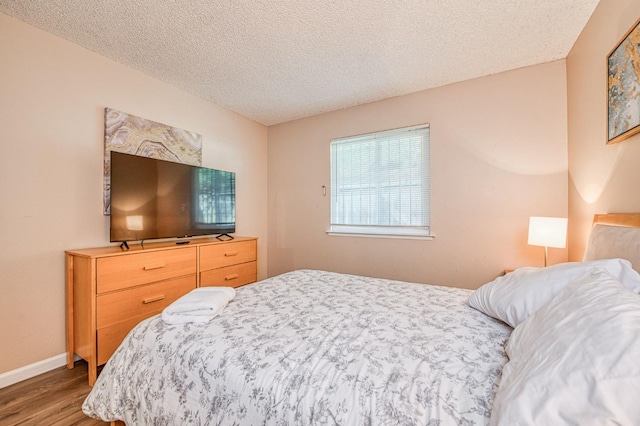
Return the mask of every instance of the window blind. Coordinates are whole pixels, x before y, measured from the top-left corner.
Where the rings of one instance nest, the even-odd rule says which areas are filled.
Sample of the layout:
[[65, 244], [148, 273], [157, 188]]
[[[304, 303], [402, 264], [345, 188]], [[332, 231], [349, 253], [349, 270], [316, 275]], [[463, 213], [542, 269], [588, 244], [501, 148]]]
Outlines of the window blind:
[[199, 168], [195, 170], [193, 178], [195, 189], [193, 192], [196, 207], [194, 211], [195, 215], [194, 221], [197, 227], [202, 228], [208, 225], [217, 225], [226, 223], [230, 224], [235, 222], [235, 173], [216, 170]]
[[331, 140], [331, 230], [338, 232], [398, 235], [428, 235], [430, 222], [429, 209], [429, 125], [422, 125], [412, 127]]

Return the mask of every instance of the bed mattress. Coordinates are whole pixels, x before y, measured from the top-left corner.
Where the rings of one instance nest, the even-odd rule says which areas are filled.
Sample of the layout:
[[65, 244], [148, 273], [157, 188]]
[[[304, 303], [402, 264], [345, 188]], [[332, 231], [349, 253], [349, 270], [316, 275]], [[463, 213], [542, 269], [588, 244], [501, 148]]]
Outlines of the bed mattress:
[[479, 425], [488, 424], [493, 400], [502, 369], [507, 360], [504, 347], [512, 328], [468, 306], [469, 290], [386, 280], [311, 270], [299, 270], [239, 288], [236, 296], [218, 317], [206, 324], [166, 325], [159, 316], [145, 320], [133, 329], [106, 365], [82, 408], [86, 414], [106, 421], [123, 420], [127, 425], [182, 424], [207, 425]]

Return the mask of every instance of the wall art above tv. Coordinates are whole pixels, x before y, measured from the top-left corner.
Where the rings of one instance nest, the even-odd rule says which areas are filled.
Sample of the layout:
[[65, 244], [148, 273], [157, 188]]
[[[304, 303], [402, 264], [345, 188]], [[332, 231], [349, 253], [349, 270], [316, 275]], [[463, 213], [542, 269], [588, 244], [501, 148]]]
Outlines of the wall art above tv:
[[104, 215], [110, 214], [110, 161], [112, 151], [196, 166], [200, 166], [202, 157], [202, 136], [196, 133], [159, 123], [110, 108], [105, 108], [104, 175], [103, 179], [104, 197]]

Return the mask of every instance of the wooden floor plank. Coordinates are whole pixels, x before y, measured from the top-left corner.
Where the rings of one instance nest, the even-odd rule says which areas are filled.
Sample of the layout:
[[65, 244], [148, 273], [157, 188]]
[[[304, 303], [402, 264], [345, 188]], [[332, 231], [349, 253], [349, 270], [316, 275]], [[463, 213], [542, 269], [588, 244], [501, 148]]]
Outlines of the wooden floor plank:
[[52, 425], [68, 426], [72, 425], [85, 426], [101, 426], [110, 424], [84, 416], [81, 410], [82, 403], [92, 388], [88, 385], [87, 364], [83, 361], [78, 361], [73, 369], [69, 370], [65, 367], [59, 368], [0, 390], [0, 424], [21, 426]]

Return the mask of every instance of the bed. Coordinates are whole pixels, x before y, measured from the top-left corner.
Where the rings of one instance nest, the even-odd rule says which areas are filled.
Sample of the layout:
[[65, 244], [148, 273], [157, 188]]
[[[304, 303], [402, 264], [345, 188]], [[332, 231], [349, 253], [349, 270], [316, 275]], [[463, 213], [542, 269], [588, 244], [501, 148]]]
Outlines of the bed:
[[[598, 229], [598, 238], [590, 240], [585, 262], [542, 268], [522, 268], [497, 279], [475, 291], [355, 276], [315, 270], [298, 270], [240, 288], [236, 296], [217, 317], [205, 324], [168, 325], [158, 316], [147, 319], [132, 330], [104, 368], [83, 406], [84, 414], [107, 421], [123, 421], [128, 425], [166, 424], [223, 425], [427, 425], [562, 424], [568, 417], [592, 422], [605, 417], [615, 424], [640, 424], [640, 411], [628, 399], [640, 393], [640, 348], [640, 276], [631, 267], [640, 263], [640, 235], [620, 239], [618, 227], [604, 226], [616, 235], [614, 242]], [[605, 342], [615, 365], [608, 365], [607, 380], [614, 374], [616, 387], [601, 384], [600, 377], [586, 377], [587, 384], [571, 379], [583, 367], [553, 361], [548, 372], [539, 357], [550, 357], [543, 351], [554, 347], [561, 352], [590, 354], [591, 344], [596, 358], [603, 349], [587, 332], [584, 343], [572, 337], [571, 325], [593, 323], [593, 333], [609, 335]], [[567, 314], [567, 303], [591, 303], [595, 291], [606, 315], [616, 303], [624, 306], [621, 318], [602, 320], [592, 311], [583, 319], [580, 306]], [[565, 394], [576, 400], [574, 384], [587, 394], [587, 402], [568, 403]], [[640, 215], [623, 215], [623, 224], [640, 227]], [[610, 328], [619, 328], [622, 320], [625, 335], [612, 337]], [[594, 393], [593, 386], [605, 392], [602, 404]], [[609, 253], [616, 253], [615, 259], [606, 259]], [[615, 351], [619, 344], [624, 357]], [[579, 403], [592, 406], [587, 411]]]

